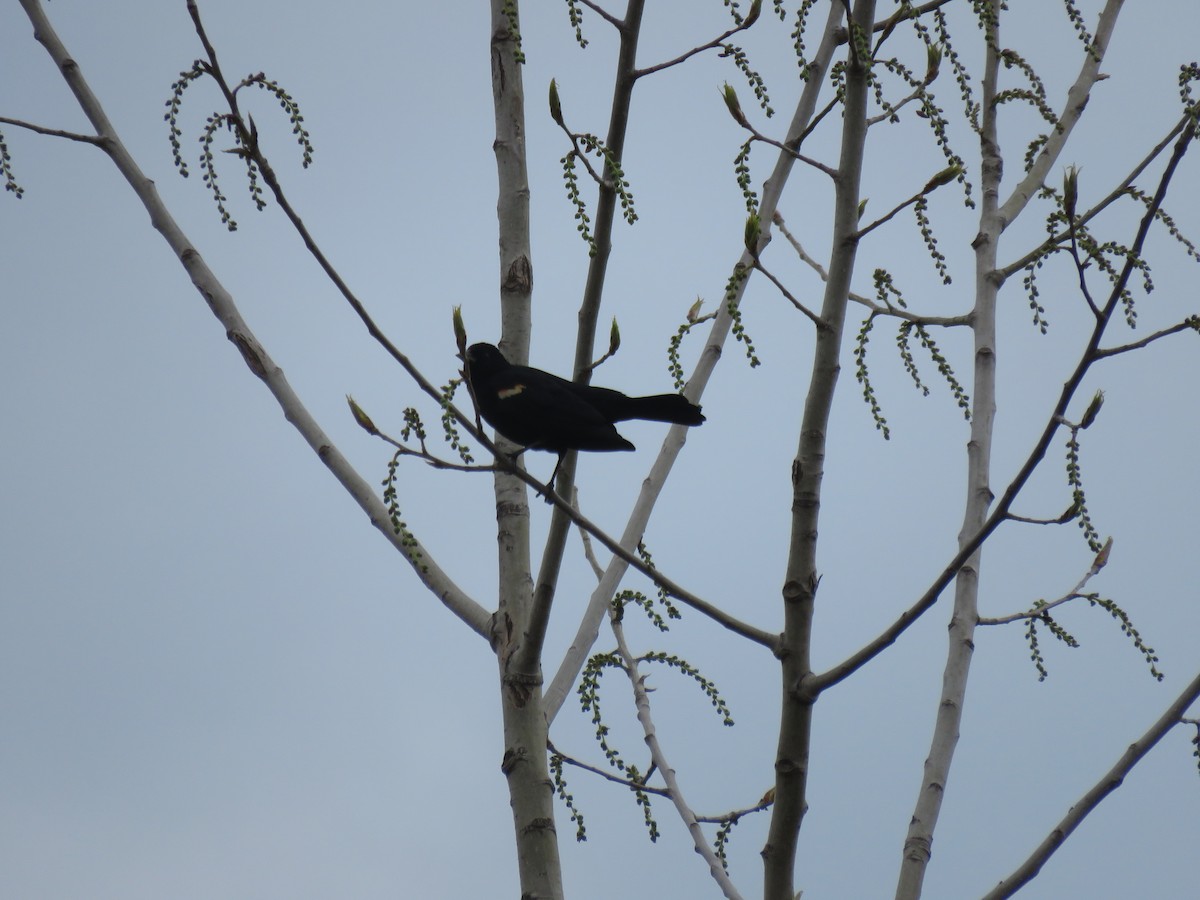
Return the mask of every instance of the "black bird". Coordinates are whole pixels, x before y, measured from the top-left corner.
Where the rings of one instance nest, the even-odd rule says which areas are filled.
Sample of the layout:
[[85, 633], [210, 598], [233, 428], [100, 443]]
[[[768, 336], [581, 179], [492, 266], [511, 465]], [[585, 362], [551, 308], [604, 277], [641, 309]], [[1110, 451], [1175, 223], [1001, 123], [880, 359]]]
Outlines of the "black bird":
[[495, 345], [476, 342], [466, 352], [466, 368], [480, 414], [497, 432], [526, 449], [538, 449], [558, 453], [559, 459], [549, 483], [552, 488], [564, 455], [571, 450], [604, 451], [633, 451], [635, 446], [619, 434], [614, 426], [615, 422], [637, 419], [695, 426], [705, 421], [700, 408], [681, 395], [672, 393], [643, 397], [631, 397], [614, 390], [575, 383], [538, 369], [511, 364]]

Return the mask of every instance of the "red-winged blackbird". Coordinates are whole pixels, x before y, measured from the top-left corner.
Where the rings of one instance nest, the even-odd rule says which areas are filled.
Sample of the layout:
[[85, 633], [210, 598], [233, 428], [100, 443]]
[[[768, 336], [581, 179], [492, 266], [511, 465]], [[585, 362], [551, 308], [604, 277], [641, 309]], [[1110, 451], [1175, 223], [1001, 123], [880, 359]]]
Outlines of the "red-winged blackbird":
[[571, 450], [606, 451], [632, 451], [636, 447], [617, 432], [614, 422], [638, 419], [694, 426], [705, 420], [700, 408], [679, 394], [665, 394], [643, 397], [630, 397], [614, 390], [575, 383], [538, 369], [510, 364], [495, 345], [478, 343], [468, 347], [466, 358], [467, 371], [481, 416], [500, 434], [525, 448], [551, 451], [559, 454], [559, 463], [549, 483], [552, 487], [564, 454]]

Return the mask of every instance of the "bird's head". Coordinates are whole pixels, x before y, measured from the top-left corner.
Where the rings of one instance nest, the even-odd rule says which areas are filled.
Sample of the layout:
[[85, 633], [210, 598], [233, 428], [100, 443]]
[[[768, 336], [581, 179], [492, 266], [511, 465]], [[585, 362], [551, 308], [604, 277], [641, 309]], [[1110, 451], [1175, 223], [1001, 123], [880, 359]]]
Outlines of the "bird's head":
[[470, 345], [466, 353], [466, 362], [471, 369], [474, 377], [484, 377], [507, 368], [510, 364], [496, 346], [488, 343], [478, 343]]

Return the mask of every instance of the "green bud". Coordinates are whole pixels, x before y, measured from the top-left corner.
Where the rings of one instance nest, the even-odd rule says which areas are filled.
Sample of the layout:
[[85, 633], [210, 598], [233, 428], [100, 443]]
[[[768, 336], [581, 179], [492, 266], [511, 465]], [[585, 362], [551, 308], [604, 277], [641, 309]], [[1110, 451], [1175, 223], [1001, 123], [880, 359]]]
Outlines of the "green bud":
[[1069, 221], [1075, 220], [1078, 191], [1078, 168], [1073, 165], [1067, 167], [1064, 171], [1063, 194], [1064, 209]]
[[956, 165], [952, 165], [942, 170], [930, 179], [923, 188], [922, 193], [928, 193], [957, 179], [962, 173], [962, 168]]
[[1087, 429], [1095, 420], [1104, 402], [1104, 394], [1103, 390], [1098, 390], [1093, 398], [1080, 423], [1080, 429]]
[[621, 341], [620, 333], [617, 319], [614, 315], [610, 331], [610, 339], [608, 353], [610, 356], [616, 353], [619, 348]]
[[345, 395], [356, 423], [371, 435], [378, 436], [379, 432], [371, 419], [362, 409], [350, 395]]
[[549, 99], [550, 113], [553, 120], [560, 126], [565, 128], [556, 82], [553, 78], [549, 87]]
[[923, 82], [924, 86], [932, 83], [938, 76], [943, 55], [943, 49], [939, 46], [933, 46], [931, 45], [927, 47], [927, 67]]
[[761, 235], [761, 223], [758, 214], [752, 214], [747, 217], [744, 234], [744, 241], [746, 249], [753, 255], [757, 255], [759, 242]]
[[757, 21], [761, 13], [762, 4], [762, 0], [753, 0], [747, 15], [743, 21], [742, 28], [749, 28]]
[[860, 221], [865, 211], [869, 201], [869, 198], [863, 198], [858, 205], [857, 216], [857, 220]]
[[465, 358], [467, 346], [467, 335], [463, 318], [461, 304], [453, 307], [452, 313], [453, 329], [457, 347], [460, 357]]
[[695, 301], [689, 309], [686, 315], [687, 321], [690, 323], [695, 323], [699, 317], [701, 307], [703, 303], [703, 299], [698, 296]]
[[726, 105], [733, 118], [743, 127], [750, 128], [749, 123], [741, 109], [739, 100], [733, 87], [725, 82], [723, 89], [723, 97]]

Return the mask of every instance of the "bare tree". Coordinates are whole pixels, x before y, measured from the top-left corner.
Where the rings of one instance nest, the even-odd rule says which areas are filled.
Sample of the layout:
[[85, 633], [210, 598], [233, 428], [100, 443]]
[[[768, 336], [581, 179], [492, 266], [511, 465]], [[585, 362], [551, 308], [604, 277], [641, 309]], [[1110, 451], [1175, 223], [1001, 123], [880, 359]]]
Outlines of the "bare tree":
[[[1079, 41], [1055, 51], [1075, 68], [1065, 96], [1057, 98], [1026, 54], [1003, 3], [900, 2], [885, 10], [872, 0], [726, 5], [728, 28], [674, 55], [649, 62], [639, 47], [647, 11], [644, 0], [629, 0], [622, 13], [590, 0], [567, 0], [564, 10], [582, 49], [596, 29], [615, 40], [607, 130], [598, 135], [579, 122], [590, 113], [553, 80], [547, 87], [566, 193], [588, 265], [577, 312], [573, 378], [584, 383], [618, 350], [638, 312], [605, 294], [610, 270], [623, 264], [613, 231], [638, 219], [636, 197], [668, 188], [636, 181], [635, 95], [643, 85], [712, 57], [729, 66], [721, 97], [739, 138], [729, 144], [746, 218], [716, 310], [688, 309], [665, 353], [677, 387], [698, 403], [730, 348], [758, 367], [757, 327], [801, 329], [812, 369], [804, 383], [770, 386], [770, 415], [790, 420], [798, 437], [786, 498], [771, 497], [790, 512], [779, 604], [741, 607], [652, 559], [648, 524], [685, 445], [686, 428], [672, 426], [618, 532], [594, 524], [576, 487], [576, 459], [569, 453], [553, 490], [527, 472], [518, 446], [483, 431], [461, 372], [441, 386], [411, 359], [415, 337], [391, 338], [301, 218], [244, 98], [263, 91], [281, 106], [308, 166], [313, 146], [297, 99], [265, 73], [234, 77], [205, 28], [198, 0], [186, 2], [202, 52], [172, 87], [166, 118], [175, 166], [188, 173], [181, 111], [203, 84], [219, 104], [200, 134], [202, 177], [224, 223], [236, 228], [227, 159], [241, 163], [253, 203], [280, 209], [337, 292], [408, 378], [404, 415], [393, 421], [350, 400], [353, 422], [393, 452], [382, 494], [339, 451], [330, 427], [319, 424], [132, 156], [38, 0], [20, 2], [93, 129], [80, 134], [8, 116], [2, 126], [94, 146], [114, 163], [251, 370], [327, 469], [407, 562], [424, 587], [488, 646], [497, 659], [507, 783], [522, 897], [553, 898], [575, 893], [559, 859], [565, 809], [581, 839], [585, 812], [570, 790], [581, 779], [603, 779], [636, 798], [653, 841], [659, 832], [654, 803], [668, 804], [723, 897], [742, 897], [751, 875], [730, 864], [728, 845], [743, 820], [763, 819], [763, 896], [791, 900], [808, 879], [797, 863], [809, 800], [819, 700], [880, 659], [947, 596], [948, 646], [915, 806], [901, 848], [896, 897], [921, 897], [961, 730], [978, 626], [1022, 627], [1039, 677], [1048, 673], [1039, 634], [1077, 646], [1061, 620], [1065, 610], [1084, 606], [1107, 612], [1161, 682], [1157, 656], [1123, 604], [1088, 587], [1107, 565], [1114, 542], [1095, 524], [1080, 460], [1083, 435], [1101, 416], [1105, 395], [1087, 380], [1117, 358], [1150, 354], [1200, 327], [1198, 311], [1174, 301], [1147, 335], [1131, 335], [1159, 253], [1199, 254], [1164, 206], [1180, 189], [1196, 130], [1198, 65], [1180, 59], [1176, 112], [1143, 142], [1136, 164], [1109, 184], [1089, 184], [1087, 151], [1072, 142], [1101, 80], [1123, 3], [1108, 0], [1089, 18], [1073, 0], [1060, 4]], [[852, 354], [866, 413], [883, 439], [894, 426], [884, 413], [894, 368], [871, 341], [884, 327], [894, 330], [900, 366], [922, 394], [931, 393], [921, 369], [931, 363], [970, 429], [962, 462], [955, 447], [931, 446], [928, 452], [966, 472], [957, 545], [932, 571], [908, 573], [928, 587], [893, 604], [892, 621], [875, 623], [855, 650], [825, 664], [816, 615], [824, 575], [821, 510], [843, 501], [825, 484], [842, 362]], [[779, 722], [773, 772], [760, 775], [767, 792], [714, 815], [696, 811], [710, 785], [671, 761], [694, 748], [657, 727], [647, 673], [658, 664], [696, 683], [728, 725], [732, 715], [713, 677], [673, 650], [639, 649], [625, 622], [639, 611], [661, 632], [682, 608], [721, 627], [723, 638], [778, 660]], [[531, 117], [548, 115], [525, 96], [526, 33], [516, 0], [491, 0], [491, 66], [498, 200], [500, 346], [512, 362], [529, 362], [535, 292], [528, 138]], [[402, 514], [397, 472], [422, 463], [438, 469], [493, 473], [498, 544], [494, 600], [471, 596]], [[1004, 300], [1029, 307], [1034, 342], [1050, 321], [1040, 285], [1056, 269], [1075, 283], [1053, 306], [1070, 325], [1072, 358], [1060, 390], [1020, 401], [1030, 415], [1049, 405], [1033, 433], [1013, 432], [1023, 460], [1009, 477], [994, 464], [1004, 354], [1029, 352], [1004, 345]], [[987, 612], [984, 557], [998, 534], [1079, 526], [1089, 557], [1069, 591]], [[1200, 695], [1198, 674], [1110, 754], [1116, 761], [1056, 825], [1029, 822], [1030, 844], [1050, 825], [1049, 837], [987, 896], [1008, 897], [1029, 881], [1076, 827], [1187, 714]], [[646, 761], [639, 766], [610, 739], [612, 702], [600, 709], [602, 676], [611, 672], [627, 678]], [[574, 690], [592, 719], [603, 762], [554, 738], [558, 715]], [[752, 49], [799, 66], [787, 127], [774, 124], [773, 96]], [[555, 603], [565, 566], [588, 566], [596, 581], [583, 612]], [[870, 150], [903, 141], [908, 157], [882, 177], [873, 175]], [[931, 279], [914, 284], [895, 247], [920, 247], [931, 262]], [[0, 175], [19, 197], [20, 151], [0, 141]], [[451, 322], [460, 355], [483, 328], [455, 308]], [[547, 633], [558, 616], [575, 631], [561, 654], [548, 655]], [[1065, 485], [1041, 476], [1056, 442], [1065, 442]], [[543, 504], [552, 510], [536, 563], [531, 523]], [[751, 288], [795, 316], [762, 315], [748, 301]], [[972, 290], [951, 282], [950, 266], [970, 260]], [[854, 617], [854, 598], [838, 595], [829, 615]], [[610, 308], [617, 308], [605, 352], [597, 344]], [[655, 597], [624, 585], [632, 567]], [[580, 560], [567, 555], [572, 530], [583, 540]], [[606, 627], [612, 649], [596, 650]], [[1005, 594], [1006, 572], [990, 575]], [[711, 766], [729, 765], [714, 749]]]

